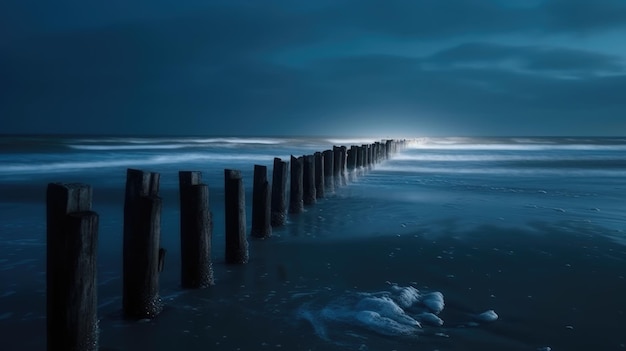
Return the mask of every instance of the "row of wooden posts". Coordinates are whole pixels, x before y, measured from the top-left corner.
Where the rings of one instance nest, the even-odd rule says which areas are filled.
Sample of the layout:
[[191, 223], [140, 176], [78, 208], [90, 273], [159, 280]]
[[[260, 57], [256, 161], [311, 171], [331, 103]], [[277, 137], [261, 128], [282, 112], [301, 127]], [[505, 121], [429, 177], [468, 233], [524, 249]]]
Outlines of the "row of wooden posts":
[[[98, 350], [98, 339], [96, 266], [99, 215], [92, 211], [92, 190], [89, 185], [78, 183], [49, 183], [47, 190], [47, 350]], [[347, 184], [349, 177], [389, 157], [407, 144], [403, 141], [386, 140], [363, 146], [335, 146], [330, 150], [300, 157], [291, 156], [290, 162], [274, 158], [271, 188], [267, 176], [267, 166], [255, 165], [254, 172], [251, 237], [266, 238], [271, 235], [272, 227], [285, 225], [288, 213], [299, 213], [337, 187]], [[123, 247], [123, 314], [128, 319], [155, 318], [164, 307], [159, 294], [159, 273], [163, 270], [166, 251], [160, 245], [162, 199], [158, 196], [160, 174], [128, 169], [127, 174], [124, 206]], [[201, 171], [180, 171], [179, 175], [181, 259], [181, 287], [186, 288], [202, 288], [213, 284], [211, 253], [212, 220], [208, 199], [208, 186], [201, 181]], [[225, 262], [237, 264], [246, 263], [249, 257], [246, 226], [245, 195], [241, 171], [226, 169], [224, 174], [225, 186]], [[288, 173], [290, 177], [289, 203], [286, 196]]]

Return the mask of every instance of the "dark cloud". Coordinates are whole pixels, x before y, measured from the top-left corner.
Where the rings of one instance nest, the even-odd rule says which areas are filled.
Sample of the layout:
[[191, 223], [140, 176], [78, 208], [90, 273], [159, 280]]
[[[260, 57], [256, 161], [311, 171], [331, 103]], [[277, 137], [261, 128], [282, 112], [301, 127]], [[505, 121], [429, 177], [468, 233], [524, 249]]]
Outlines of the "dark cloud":
[[626, 27], [626, 2], [619, 0], [596, 0], [592, 1], [584, 0], [547, 0], [537, 10], [546, 14], [546, 30], [551, 31], [561, 31], [582, 33], [612, 28], [622, 28]]
[[625, 73], [626, 66], [623, 57], [582, 50], [557, 47], [539, 46], [516, 46], [488, 43], [466, 43], [438, 52], [430, 57], [427, 62], [435, 66], [450, 65], [481, 65], [508, 64], [511, 68], [515, 68], [538, 72], [546, 71], [550, 72], [588, 75], [593, 74], [618, 74]]
[[449, 0], [445, 1], [433, 0], [395, 0], [382, 3], [376, 0], [351, 0], [342, 2], [318, 14], [321, 20], [340, 31], [352, 30], [386, 34], [393, 37], [432, 39], [473, 35], [520, 33], [550, 34], [557, 33], [585, 33], [605, 29], [626, 27], [626, 2], [619, 0], [553, 0], [520, 2], [501, 0]]
[[[504, 43], [489, 35], [515, 34], [590, 33], [620, 27], [626, 18], [623, 2], [607, 0], [593, 2], [579, 1], [407, 1], [342, 0], [301, 3], [284, 0], [262, 1], [190, 1], [179, 7], [165, 0], [124, 2], [116, 0], [107, 5], [67, 0], [29, 12], [33, 0], [13, 8], [29, 16], [0, 25], [19, 33], [0, 43], [0, 111], [0, 132], [112, 133], [296, 134], [326, 134], [331, 127], [334, 134], [379, 132], [389, 130], [452, 134], [555, 134], [616, 133], [626, 107], [620, 93], [626, 89], [626, 73], [622, 56], [568, 47], [559, 43], [544, 42], [540, 45]], [[436, 43], [443, 49], [417, 58], [385, 53], [383, 39]], [[283, 53], [316, 46], [320, 59], [312, 57], [293, 62]], [[336, 50], [349, 53], [352, 41], [359, 41], [378, 54], [337, 54]], [[369, 130], [353, 128], [360, 124], [371, 125]], [[4, 11], [0, 18], [12, 17]], [[5, 2], [0, 9], [10, 9]]]

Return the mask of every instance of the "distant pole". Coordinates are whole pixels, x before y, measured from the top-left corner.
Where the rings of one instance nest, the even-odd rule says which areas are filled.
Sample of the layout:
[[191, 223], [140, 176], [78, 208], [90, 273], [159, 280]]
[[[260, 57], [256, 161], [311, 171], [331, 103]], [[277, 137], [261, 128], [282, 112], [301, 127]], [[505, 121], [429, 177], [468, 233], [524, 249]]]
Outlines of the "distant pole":
[[341, 180], [341, 158], [342, 160], [341, 152], [341, 148], [338, 146], [333, 146], [333, 175], [335, 187], [338, 187], [343, 185], [342, 181]]
[[241, 171], [235, 170], [225, 169], [225, 232], [226, 243], [225, 248], [225, 263], [236, 264], [248, 263], [248, 245], [246, 235], [245, 195]]
[[334, 154], [333, 150], [323, 150], [324, 172], [324, 178], [326, 192], [327, 191], [331, 193], [334, 192]]
[[347, 147], [345, 146], [340, 146], [340, 163], [339, 161], [340, 169], [340, 178], [341, 184], [345, 186], [348, 182], [347, 181], [346, 167], [347, 157]]
[[376, 141], [374, 145], [374, 161], [375, 163], [379, 163], [380, 161], [380, 142]]
[[315, 152], [314, 156], [315, 158], [315, 178], [316, 198], [319, 199], [324, 198], [325, 194], [324, 173], [324, 155], [320, 152]]
[[214, 284], [211, 257], [212, 218], [209, 208], [209, 190], [207, 184], [201, 184], [201, 172], [197, 171], [179, 171], [180, 209], [181, 243], [181, 287], [186, 288], [203, 288]]
[[262, 165], [254, 165], [253, 195], [252, 214], [252, 223], [251, 236], [259, 238], [266, 238], [270, 236], [272, 231], [271, 226], [271, 207], [270, 186], [267, 180], [267, 167]]
[[287, 210], [286, 199], [286, 191], [288, 171], [288, 162], [283, 161], [279, 158], [274, 158], [271, 194], [271, 225], [274, 227], [285, 225], [286, 221], [286, 214]]
[[291, 165], [290, 188], [290, 192], [289, 213], [297, 214], [303, 212], [303, 165], [304, 167], [303, 157], [297, 157], [291, 156]]
[[303, 156], [304, 163], [303, 176], [303, 201], [305, 205], [311, 205], [316, 203], [316, 198], [315, 175], [315, 157], [312, 155]]
[[363, 158], [362, 151], [362, 147], [359, 146], [355, 146], [356, 169], [356, 172], [360, 175], [362, 170]]
[[347, 170], [349, 179], [353, 180], [355, 178], [356, 162], [356, 150], [357, 152], [356, 146], [351, 146], [347, 151], [347, 161], [346, 159], [347, 166]]
[[159, 293], [159, 273], [163, 263], [165, 251], [159, 248], [160, 243], [161, 217], [162, 202], [158, 196], [160, 174], [156, 173], [144, 172], [139, 170], [127, 169], [126, 192], [124, 206], [123, 282], [123, 306], [125, 318], [136, 319], [154, 318], [162, 311], [162, 303]]
[[84, 184], [49, 183], [47, 189], [46, 201], [47, 225], [47, 278], [46, 282], [47, 336], [47, 350], [98, 351], [97, 288], [96, 278], [97, 259], [98, 215], [91, 211], [92, 193], [91, 187]]

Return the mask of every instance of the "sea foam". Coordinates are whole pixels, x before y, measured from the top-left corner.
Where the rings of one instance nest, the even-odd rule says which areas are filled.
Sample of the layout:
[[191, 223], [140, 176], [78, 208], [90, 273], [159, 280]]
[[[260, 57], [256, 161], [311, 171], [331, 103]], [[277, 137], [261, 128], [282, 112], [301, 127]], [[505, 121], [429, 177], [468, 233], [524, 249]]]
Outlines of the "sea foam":
[[433, 292], [423, 296], [420, 300], [421, 303], [429, 309], [432, 313], [439, 314], [443, 310], [445, 305], [444, 300], [444, 295], [440, 292]]

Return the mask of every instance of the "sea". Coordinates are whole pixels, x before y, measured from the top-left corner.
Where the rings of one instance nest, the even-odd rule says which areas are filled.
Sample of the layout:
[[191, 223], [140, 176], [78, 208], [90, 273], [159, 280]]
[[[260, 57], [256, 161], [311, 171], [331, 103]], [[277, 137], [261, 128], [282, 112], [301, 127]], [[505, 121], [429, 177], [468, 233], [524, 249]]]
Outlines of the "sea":
[[[270, 179], [273, 159], [310, 154], [341, 145], [361, 145], [381, 140], [376, 138], [297, 137], [208, 137], [0, 136], [0, 350], [44, 350], [46, 346], [46, 186], [52, 182], [82, 182], [93, 187], [93, 210], [99, 214], [97, 277], [100, 350], [431, 350], [520, 350], [537, 351], [588, 350], [626, 350], [626, 138], [507, 137], [495, 138], [453, 137], [409, 137], [405, 147], [389, 159], [350, 174], [348, 182], [299, 214], [289, 216], [285, 226], [273, 228], [272, 236], [263, 240], [249, 237], [249, 263], [237, 265], [224, 263], [224, 169], [241, 170], [245, 189], [247, 225], [250, 230], [253, 165], [267, 165]], [[160, 278], [160, 294], [165, 308], [155, 320], [126, 321], [122, 314], [122, 237], [125, 176], [128, 168], [161, 173], [160, 195], [163, 200], [161, 246], [168, 251]], [[178, 171], [202, 171], [202, 181], [208, 185], [210, 208], [213, 216], [212, 255], [215, 285], [195, 291], [180, 288], [180, 259]]]

